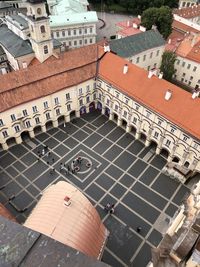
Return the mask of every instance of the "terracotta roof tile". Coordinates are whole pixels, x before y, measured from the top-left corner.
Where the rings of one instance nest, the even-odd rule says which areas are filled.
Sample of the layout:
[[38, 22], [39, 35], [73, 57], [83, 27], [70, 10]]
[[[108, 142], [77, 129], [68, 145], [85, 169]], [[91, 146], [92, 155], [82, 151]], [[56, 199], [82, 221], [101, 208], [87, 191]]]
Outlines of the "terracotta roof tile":
[[184, 18], [192, 18], [200, 16], [200, 5], [194, 5], [196, 6], [187, 7], [179, 9], [175, 9], [173, 13], [178, 15]]
[[[129, 68], [128, 73], [124, 75], [122, 71], [125, 63], [127, 64], [123, 59], [111, 53], [108, 53], [101, 59], [99, 71], [99, 76], [108, 82], [109, 82], [115, 86], [121, 91], [146, 106], [163, 116], [173, 123], [174, 123], [197, 138], [200, 138], [200, 124], [198, 123], [200, 120], [200, 99], [198, 98], [194, 100], [192, 99], [191, 94], [172, 84], [162, 79], [158, 79], [158, 78], [154, 76], [150, 79], [148, 77], [148, 72], [132, 64], [128, 64]], [[165, 94], [168, 89], [172, 90], [172, 98], [168, 101], [165, 100]]]
[[172, 28], [184, 33], [191, 32], [199, 32], [198, 30], [181, 22], [176, 20], [173, 20], [172, 27]]

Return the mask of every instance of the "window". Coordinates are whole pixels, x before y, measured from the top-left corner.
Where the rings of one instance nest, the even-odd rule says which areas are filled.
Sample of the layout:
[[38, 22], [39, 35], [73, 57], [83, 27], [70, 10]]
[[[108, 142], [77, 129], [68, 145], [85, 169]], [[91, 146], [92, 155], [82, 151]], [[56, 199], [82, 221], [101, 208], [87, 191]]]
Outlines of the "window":
[[57, 31], [56, 33], [56, 37], [59, 37], [59, 32]]
[[20, 129], [19, 125], [16, 125], [14, 128], [16, 132], [16, 133], [20, 131]]
[[188, 85], [191, 85], [191, 81], [190, 82], [189, 80]]
[[128, 114], [127, 111], [124, 111], [124, 117], [127, 117]]
[[74, 46], [77, 46], [77, 41], [75, 40], [74, 42]]
[[60, 109], [58, 109], [60, 108], [56, 109], [56, 115], [59, 116], [60, 114]]
[[135, 109], [138, 111], [139, 110], [139, 106], [136, 105]]
[[184, 143], [185, 142], [186, 142], [188, 138], [185, 136], [183, 138]]
[[4, 120], [0, 119], [0, 126], [3, 126], [3, 121]]
[[30, 121], [26, 121], [25, 124], [26, 124], [26, 128], [32, 127], [31, 126]]
[[90, 44], [94, 43], [93, 42], [93, 39], [91, 37], [89, 40]]
[[159, 56], [160, 50], [158, 50], [156, 54], [156, 56]]
[[166, 146], [170, 146], [171, 142], [172, 141], [166, 140]]
[[68, 36], [72, 35], [71, 34], [71, 30], [66, 31], [68, 32]]
[[190, 76], [190, 80], [193, 80], [193, 76]]
[[37, 8], [37, 14], [41, 15], [42, 11], [41, 8]]
[[87, 85], [86, 88], [86, 92], [89, 92], [90, 90], [90, 85]]
[[198, 148], [198, 144], [196, 143], [195, 142], [193, 146], [196, 150]]
[[69, 46], [71, 46], [71, 41], [69, 41]]
[[70, 111], [71, 109], [71, 105], [69, 103], [67, 106], [67, 111]]
[[171, 128], [171, 133], [174, 133], [175, 131], [175, 129], [173, 128]]
[[3, 133], [2, 134], [4, 138], [8, 137], [8, 134], [6, 130], [5, 130], [1, 132]]
[[76, 30], [74, 29], [73, 31], [73, 35], [76, 35]]
[[136, 62], [137, 63], [139, 63], [139, 59], [141, 58], [137, 57]]
[[83, 34], [82, 33], [82, 29], [79, 29], [79, 35]]
[[182, 75], [184, 78], [186, 74], [184, 73]]
[[67, 93], [66, 96], [66, 100], [69, 100], [70, 98], [70, 93]]
[[162, 123], [163, 122], [159, 120], [158, 123], [158, 125], [161, 125]]
[[190, 69], [191, 65], [192, 64], [188, 64], [187, 69]]
[[180, 63], [180, 60], [177, 60], [177, 65], [181, 64]]
[[83, 104], [83, 100], [81, 100], [83, 99], [79, 100], [79, 105], [82, 106]]
[[48, 102], [46, 100], [43, 104], [45, 109], [48, 108]]
[[45, 33], [45, 26], [43, 24], [40, 28], [41, 33]]
[[184, 80], [184, 78], [181, 78], [181, 82], [185, 81]]
[[107, 99], [106, 103], [109, 107], [110, 102], [110, 101], [111, 100]]
[[99, 92], [99, 100], [103, 99], [102, 98], [102, 96]]
[[32, 109], [35, 114], [37, 111], [37, 106], [33, 106]]
[[148, 66], [147, 70], [149, 71], [150, 70], [150, 66]]
[[157, 63], [154, 63], [154, 68], [158, 67], [157, 66]]
[[39, 117], [36, 117], [35, 120], [36, 124], [39, 124], [40, 122], [40, 121]]
[[158, 132], [155, 132], [154, 135], [155, 138], [158, 138], [159, 134]]
[[84, 43], [87, 44], [87, 39], [86, 40], [85, 38]]
[[153, 52], [150, 53], [150, 58], [152, 58], [153, 54]]
[[182, 65], [183, 68], [185, 66], [185, 62], [183, 60]]
[[49, 120], [50, 118], [50, 113], [46, 113], [46, 119]]
[[92, 27], [90, 27], [90, 33], [94, 32], [93, 31]]
[[193, 71], [195, 72], [197, 69], [196, 65], [195, 67], [194, 65]]
[[48, 54], [48, 46], [46, 44], [44, 47], [44, 54]]
[[127, 99], [125, 99], [125, 103], [128, 104], [129, 100]]
[[22, 111], [23, 115], [24, 116], [28, 116], [27, 110], [26, 109]]
[[65, 31], [62, 31], [62, 36], [65, 37]]
[[143, 61], [147, 60], [146, 59], [146, 55], [143, 56]]
[[96, 87], [96, 82], [94, 82], [93, 84], [93, 88], [95, 91]]
[[90, 98], [91, 97], [87, 96], [86, 101], [88, 104], [90, 102]]
[[83, 92], [82, 93], [82, 88], [79, 88], [79, 94], [80, 96]]
[[16, 121], [16, 117], [15, 114], [12, 114], [11, 116], [11, 120], [14, 121]]
[[118, 108], [118, 105], [115, 105], [115, 109], [117, 112]]
[[55, 105], [58, 105], [59, 104], [59, 100], [57, 96], [56, 98], [54, 98]]
[[84, 31], [85, 34], [87, 34], [87, 28], [85, 28]]
[[79, 45], [82, 45], [82, 40], [79, 40]]
[[133, 119], [133, 123], [136, 124], [137, 122], [137, 118], [135, 116]]
[[94, 93], [93, 98], [93, 100], [96, 100], [96, 93]]

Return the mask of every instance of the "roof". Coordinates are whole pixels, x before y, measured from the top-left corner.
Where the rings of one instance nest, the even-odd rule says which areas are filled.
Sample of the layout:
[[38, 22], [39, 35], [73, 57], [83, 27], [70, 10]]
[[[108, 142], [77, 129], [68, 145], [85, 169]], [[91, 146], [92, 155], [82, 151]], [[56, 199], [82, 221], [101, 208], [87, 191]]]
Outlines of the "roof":
[[5, 53], [2, 47], [0, 45], [0, 55], [4, 55]]
[[145, 32], [119, 39], [110, 41], [110, 46], [111, 50], [120, 56], [126, 58], [131, 56], [136, 55], [142, 52], [155, 47], [164, 46], [165, 42], [165, 41], [159, 32], [154, 30], [150, 30]]
[[[5, 75], [1, 76], [0, 91], [0, 112], [2, 112], [13, 107], [33, 100], [42, 97], [49, 95], [63, 89], [80, 83], [87, 80], [95, 77], [96, 73], [97, 45], [93, 44], [94, 45], [84, 46], [84, 47], [60, 54], [59, 59], [51, 57], [44, 62], [39, 64], [34, 64], [26, 69], [22, 69], [18, 71], [12, 72]], [[103, 49], [99, 46], [99, 58], [103, 53]]]
[[61, 15], [50, 15], [50, 27], [56, 27], [70, 25], [75, 24], [92, 23], [96, 23], [98, 22], [98, 18], [96, 12], [92, 11], [88, 11], [90, 12], [77, 13]]
[[12, 15], [6, 16], [6, 19], [11, 23], [15, 25], [20, 29], [27, 29], [28, 27], [28, 23], [26, 19], [22, 16], [17, 14], [18, 15]]
[[55, 240], [37, 232], [29, 229], [21, 225], [8, 220], [1, 216], [0, 217], [0, 224], [1, 228], [0, 235], [0, 266], [4, 267], [17, 266], [44, 266], [53, 267], [57, 266], [64, 267], [104, 267], [109, 266], [102, 262], [92, 259], [88, 257], [82, 253], [72, 248], [62, 244]]
[[75, 13], [80, 13], [85, 11], [84, 3], [80, 2], [81, 1], [71, 0], [60, 0], [57, 4], [53, 6], [52, 14], [60, 16], [61, 15], [73, 15]]
[[175, 29], [179, 31], [184, 33], [191, 32], [199, 32], [198, 30], [192, 27], [181, 22], [174, 19], [172, 25], [172, 29]]
[[131, 28], [128, 28], [121, 30], [116, 33], [119, 34], [123, 36], [128, 36], [140, 33], [143, 32], [139, 29]]
[[[15, 57], [18, 57], [29, 54], [34, 53], [31, 46], [30, 42], [28, 40], [24, 40], [15, 34], [10, 30], [8, 28], [6, 25], [1, 25], [0, 28], [0, 44], [11, 54]], [[5, 37], [6, 35], [6, 39]]]
[[[138, 67], [111, 53], [106, 53], [104, 57], [101, 59], [99, 69], [99, 77], [111, 84], [130, 97], [159, 114], [200, 140], [200, 124], [197, 122], [200, 121], [200, 98], [192, 99], [191, 94], [172, 84], [164, 80], [154, 76], [150, 80], [148, 77], [148, 72]], [[167, 102], [164, 97], [168, 89], [172, 91], [172, 98]], [[124, 75], [122, 71], [125, 63], [128, 64], [128, 73]]]
[[124, 29], [128, 28], [132, 28], [134, 23], [138, 25], [140, 25], [141, 21], [141, 19], [140, 19], [136, 17], [136, 18], [131, 19], [123, 21], [121, 21], [117, 23], [116, 22], [116, 26], [117, 26]]
[[[102, 253], [108, 236], [108, 232], [101, 220], [99, 215], [88, 199], [75, 187], [69, 183], [61, 181], [56, 184], [52, 185], [44, 191], [41, 198], [26, 221], [24, 225], [32, 229], [40, 232], [60, 242], [76, 249], [91, 257], [97, 258], [98, 259]], [[63, 205], [65, 200], [71, 203], [67, 206]]]
[[199, 17], [200, 15], [200, 5], [193, 5], [193, 6], [181, 8], [182, 9], [174, 9], [173, 13], [185, 18], [190, 19], [188, 18], [192, 18]]

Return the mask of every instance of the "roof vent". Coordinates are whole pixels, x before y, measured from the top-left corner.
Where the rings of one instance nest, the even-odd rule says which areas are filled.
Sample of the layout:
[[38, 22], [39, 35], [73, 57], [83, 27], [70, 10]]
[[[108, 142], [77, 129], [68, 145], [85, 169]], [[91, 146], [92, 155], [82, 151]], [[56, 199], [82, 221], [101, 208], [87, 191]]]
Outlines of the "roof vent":
[[126, 74], [128, 71], [128, 64], [125, 64], [123, 68], [123, 74]]
[[169, 39], [168, 42], [168, 44], [171, 44], [171, 39]]
[[150, 70], [148, 74], [148, 78], [150, 79], [154, 74], [156, 77], [157, 73], [157, 70], [158, 69], [154, 68]]
[[168, 100], [166, 101], [170, 100], [170, 99], [172, 95], [172, 91], [171, 90], [167, 90], [165, 94], [165, 100]]
[[200, 94], [199, 90], [198, 92], [194, 91], [192, 95], [192, 99], [198, 98], [199, 96], [199, 92]]
[[71, 203], [71, 201], [69, 197], [67, 196], [65, 196], [64, 200], [64, 204], [65, 206], [69, 206]]
[[163, 77], [163, 72], [160, 72], [158, 76], [159, 79], [162, 79]]
[[137, 29], [138, 27], [139, 26], [135, 23], [132, 24], [134, 25], [132, 25], [134, 29]]
[[142, 26], [140, 26], [139, 29], [140, 31], [145, 32], [146, 30], [146, 28]]
[[110, 47], [108, 43], [105, 43], [104, 46], [104, 52], [110, 52]]

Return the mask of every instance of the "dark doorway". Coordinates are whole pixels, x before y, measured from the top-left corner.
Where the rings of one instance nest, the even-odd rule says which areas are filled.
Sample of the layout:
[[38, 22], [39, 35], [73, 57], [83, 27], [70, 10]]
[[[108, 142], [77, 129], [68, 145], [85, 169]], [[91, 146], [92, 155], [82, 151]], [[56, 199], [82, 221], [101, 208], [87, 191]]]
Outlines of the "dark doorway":
[[142, 133], [141, 132], [140, 138], [142, 142], [145, 142], [146, 140], [146, 135]]
[[53, 128], [53, 122], [51, 121], [47, 121], [49, 122], [46, 122], [45, 126], [46, 124], [46, 130], [51, 129], [49, 128]]
[[70, 121], [74, 119], [75, 117], [76, 119], [76, 112], [75, 111], [71, 111], [70, 114]]
[[102, 111], [102, 104], [99, 102], [97, 102], [97, 110]]
[[155, 151], [157, 147], [157, 143], [155, 141], [151, 140], [150, 147], [152, 149]]
[[169, 154], [168, 150], [167, 150], [163, 148], [164, 149], [161, 149], [160, 155], [161, 155], [166, 158], [168, 158]]
[[106, 107], [105, 110], [105, 114], [108, 118], [110, 114], [110, 109]]
[[174, 157], [172, 161], [173, 162], [179, 163], [177, 162], [179, 162], [179, 158], [178, 157]]
[[135, 136], [137, 130], [136, 129], [134, 126], [131, 126], [131, 133]]
[[86, 113], [86, 107], [84, 106], [80, 108], [80, 115], [82, 115]]
[[127, 124], [127, 121], [123, 119], [122, 120], [122, 126], [126, 128]]
[[34, 134], [36, 135], [42, 132], [42, 130], [41, 126], [36, 126], [34, 129]]
[[58, 120], [58, 125], [63, 124], [64, 124], [65, 120], [65, 119], [64, 115], [63, 115], [59, 117]]
[[6, 142], [8, 146], [9, 147], [15, 145], [16, 145], [16, 139], [13, 137], [8, 139], [7, 138]]
[[93, 102], [91, 102], [89, 106], [89, 112], [91, 112], [95, 111], [95, 103]]
[[30, 139], [30, 136], [28, 131], [25, 131], [21, 133], [21, 137], [23, 142]]
[[114, 113], [114, 121], [117, 122], [118, 120], [118, 115]]
[[187, 160], [184, 164], [184, 167], [188, 168], [190, 164]]

